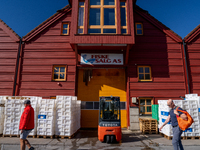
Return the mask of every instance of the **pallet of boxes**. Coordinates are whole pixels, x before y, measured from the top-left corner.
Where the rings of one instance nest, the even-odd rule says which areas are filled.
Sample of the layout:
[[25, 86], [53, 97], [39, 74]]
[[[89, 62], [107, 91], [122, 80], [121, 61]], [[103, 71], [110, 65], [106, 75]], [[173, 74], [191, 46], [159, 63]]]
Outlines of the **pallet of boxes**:
[[4, 117], [5, 103], [5, 99], [4, 101], [3, 96], [0, 96], [0, 135], [4, 134], [3, 133], [4, 125]]
[[[184, 131], [183, 130], [182, 136], [181, 134], [182, 139], [200, 139], [200, 127], [199, 123], [200, 119], [199, 111], [200, 105], [200, 97], [196, 94], [186, 94], [185, 96], [185, 100], [173, 100], [174, 104], [179, 107], [180, 107], [184, 110], [185, 110], [190, 114], [194, 121], [194, 122], [189, 128]], [[169, 114], [170, 109], [167, 105], [167, 100], [158, 100], [159, 108], [159, 127], [164, 123], [167, 118]], [[172, 139], [173, 136], [171, 123], [169, 122], [170, 123], [166, 124], [160, 132], [161, 135], [168, 139]]]

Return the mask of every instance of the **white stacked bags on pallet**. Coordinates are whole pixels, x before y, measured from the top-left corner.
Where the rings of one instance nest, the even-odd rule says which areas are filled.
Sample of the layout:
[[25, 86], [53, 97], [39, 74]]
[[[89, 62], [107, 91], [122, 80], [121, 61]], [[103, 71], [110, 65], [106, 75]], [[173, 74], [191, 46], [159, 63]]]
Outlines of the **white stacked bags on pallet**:
[[3, 134], [4, 122], [4, 117], [5, 103], [5, 99], [4, 101], [3, 96], [0, 96], [0, 134]]
[[5, 98], [5, 114], [4, 125], [4, 129], [3, 134], [6, 135], [19, 135], [19, 125], [21, 114], [21, 97], [7, 96], [3, 98]]
[[80, 127], [80, 101], [77, 101], [77, 97], [75, 96], [56, 96], [56, 120], [55, 135], [58, 136], [70, 136], [74, 134]]
[[[183, 132], [182, 136], [188, 137], [199, 136], [200, 136], [200, 128], [199, 124], [200, 122], [198, 110], [199, 110], [198, 106], [199, 100], [198, 102], [199, 97], [194, 98], [195, 97], [193, 96], [188, 96], [190, 95], [186, 96], [186, 100], [173, 100], [176, 106], [180, 107], [184, 110], [185, 110], [190, 114], [194, 121], [194, 123], [187, 129]], [[170, 109], [167, 105], [167, 100], [160, 100], [158, 101], [159, 107], [159, 128], [164, 123], [166, 119], [169, 114]], [[161, 134], [162, 133], [168, 136], [173, 136], [172, 131], [172, 127], [170, 123], [169, 123], [161, 130]], [[193, 97], [195, 100], [191, 100], [193, 99], [188, 100], [189, 98]]]
[[55, 133], [55, 100], [53, 99], [40, 99], [39, 102], [39, 110], [37, 124], [37, 136], [53, 136]]

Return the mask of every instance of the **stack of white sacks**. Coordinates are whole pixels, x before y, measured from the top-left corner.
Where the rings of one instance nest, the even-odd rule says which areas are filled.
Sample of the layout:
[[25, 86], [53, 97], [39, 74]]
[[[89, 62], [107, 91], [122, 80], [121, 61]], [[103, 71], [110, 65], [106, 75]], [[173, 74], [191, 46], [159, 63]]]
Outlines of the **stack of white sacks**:
[[53, 99], [40, 99], [39, 104], [38, 122], [37, 125], [37, 135], [40, 136], [40, 135], [43, 136], [53, 136], [55, 132], [55, 100]]
[[56, 122], [55, 135], [60, 136], [70, 136], [76, 132], [80, 127], [80, 104], [81, 104], [79, 100], [78, 101], [76, 96], [56, 96], [56, 103], [57, 101], [56, 110]]
[[19, 135], [19, 124], [21, 116], [24, 110], [24, 106], [23, 104], [25, 100], [31, 100], [31, 105], [34, 109], [35, 127], [29, 135], [48, 136], [58, 135], [61, 136], [70, 136], [76, 132], [80, 127], [81, 104], [81, 101], [77, 100], [77, 96], [57, 96], [56, 99], [42, 99], [42, 97], [30, 96], [0, 96], [0, 105], [3, 106], [5, 102], [5, 108], [0, 106], [0, 130], [0, 134], [9, 135]]
[[4, 108], [5, 103], [5, 99], [4, 101], [3, 96], [0, 96], [0, 134], [3, 134], [4, 122], [4, 114], [5, 106]]
[[[200, 136], [200, 128], [199, 123], [200, 117], [199, 113], [200, 103], [200, 97], [196, 94], [187, 94], [185, 95], [186, 99], [184, 100], [173, 100], [176, 106], [180, 107], [184, 110], [185, 110], [190, 114], [194, 121], [194, 122], [188, 129], [183, 132], [181, 136], [185, 136], [189, 137], [194, 136]], [[167, 105], [167, 100], [158, 100], [159, 108], [159, 128], [164, 123], [169, 114], [170, 109]], [[160, 132], [168, 136], [173, 136], [171, 123], [169, 122], [168, 124], [164, 126], [162, 130]]]

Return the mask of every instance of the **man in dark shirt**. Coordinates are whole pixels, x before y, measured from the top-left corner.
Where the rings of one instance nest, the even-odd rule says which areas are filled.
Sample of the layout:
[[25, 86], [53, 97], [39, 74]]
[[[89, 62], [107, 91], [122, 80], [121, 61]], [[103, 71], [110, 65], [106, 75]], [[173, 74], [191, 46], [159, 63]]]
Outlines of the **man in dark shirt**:
[[[172, 128], [173, 132], [173, 137], [172, 142], [174, 149], [175, 150], [184, 150], [182, 144], [181, 139], [181, 135], [183, 131], [179, 128], [178, 123], [176, 116], [177, 115], [181, 117], [182, 119], [187, 120], [187, 116], [183, 113], [176, 110], [177, 108], [174, 103], [172, 99], [169, 99], [167, 102], [167, 104], [171, 109], [168, 117], [161, 127], [160, 128], [159, 130], [161, 131], [164, 126], [170, 121], [171, 121]], [[181, 110], [183, 109], [179, 108], [177, 109]]]

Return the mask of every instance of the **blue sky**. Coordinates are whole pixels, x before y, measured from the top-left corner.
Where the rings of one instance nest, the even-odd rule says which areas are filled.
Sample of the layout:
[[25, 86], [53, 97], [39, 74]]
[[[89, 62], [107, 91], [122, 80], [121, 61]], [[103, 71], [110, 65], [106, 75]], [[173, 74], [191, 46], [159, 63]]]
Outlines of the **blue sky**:
[[[68, 4], [68, 0], [0, 0], [0, 19], [4, 21], [8, 25], [21, 37], [25, 35], [44, 21], [56, 13], [56, 11], [64, 7]], [[136, 4], [142, 8], [142, 9], [147, 10], [150, 14], [168, 27], [183, 38], [193, 30], [196, 26], [200, 24], [200, 0], [137, 0]]]

